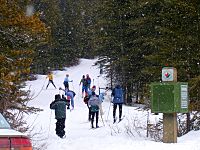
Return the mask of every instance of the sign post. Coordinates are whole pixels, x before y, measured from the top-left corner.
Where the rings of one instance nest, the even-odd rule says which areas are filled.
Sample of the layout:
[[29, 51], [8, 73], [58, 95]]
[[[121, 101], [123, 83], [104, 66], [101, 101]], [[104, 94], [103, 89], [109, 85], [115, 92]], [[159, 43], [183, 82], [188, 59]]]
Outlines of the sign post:
[[166, 143], [177, 143], [177, 112], [184, 113], [188, 112], [188, 84], [185, 82], [177, 82], [177, 72], [175, 68], [169, 67], [164, 67], [162, 70], [162, 83], [151, 83], [151, 111], [155, 113], [163, 113], [163, 142]]
[[[177, 113], [173, 112], [175, 113], [163, 113], [163, 142], [166, 143], [177, 143]], [[162, 70], [162, 81], [165, 82], [177, 82], [177, 70], [174, 68], [168, 67], [164, 67]]]

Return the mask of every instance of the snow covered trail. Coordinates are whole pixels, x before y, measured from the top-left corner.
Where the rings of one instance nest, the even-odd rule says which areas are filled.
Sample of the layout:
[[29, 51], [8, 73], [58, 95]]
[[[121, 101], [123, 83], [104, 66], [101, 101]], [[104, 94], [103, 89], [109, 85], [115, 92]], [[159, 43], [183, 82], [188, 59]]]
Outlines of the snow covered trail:
[[[54, 82], [57, 88], [56, 89], [50, 84], [47, 90], [45, 89], [48, 82], [45, 75], [39, 75], [37, 81], [27, 81], [27, 88], [30, 88], [33, 94], [33, 97], [38, 96], [32, 100], [29, 104], [40, 108], [44, 110], [38, 114], [32, 115], [28, 117], [30, 124], [35, 124], [36, 126], [33, 132], [40, 132], [44, 133], [44, 137], [48, 137], [48, 143], [50, 143], [49, 149], [56, 149], [51, 147], [54, 146], [58, 148], [58, 144], [54, 144], [60, 141], [61, 142], [67, 142], [74, 143], [74, 145], [82, 147], [78, 143], [87, 142], [91, 142], [94, 136], [100, 140], [105, 138], [105, 137], [110, 131], [106, 129], [103, 125], [101, 118], [99, 118], [99, 124], [102, 128], [94, 130], [90, 129], [90, 124], [87, 119], [88, 119], [88, 109], [81, 96], [81, 86], [79, 86], [80, 81], [83, 75], [89, 74], [92, 80], [92, 84], [97, 86], [96, 92], [98, 93], [99, 86], [104, 87], [106, 83], [104, 78], [99, 77], [99, 70], [97, 66], [93, 66], [95, 60], [89, 60], [81, 59], [80, 65], [73, 67], [69, 68], [65, 71], [54, 71]], [[66, 74], [69, 74], [69, 79], [72, 79], [74, 81], [69, 83], [70, 89], [75, 91], [76, 95], [74, 100], [75, 106], [74, 110], [71, 111], [67, 110], [66, 127], [65, 129], [66, 133], [66, 139], [60, 139], [55, 133], [55, 124], [56, 120], [54, 118], [54, 111], [49, 109], [49, 105], [54, 99], [55, 94], [62, 94], [63, 92], [58, 90], [59, 86], [63, 88], [63, 81]], [[104, 110], [105, 114], [103, 118], [104, 120], [106, 115], [107, 117], [106, 107], [110, 107], [106, 105], [103, 105]], [[37, 95], [41, 90], [42, 88], [42, 92], [37, 96]], [[62, 143], [62, 145], [60, 149], [64, 148]], [[70, 146], [72, 150], [75, 148]], [[112, 116], [111, 111], [109, 116]], [[110, 111], [113, 109], [111, 107]], [[68, 150], [70, 148], [67, 146]]]
[[[90, 129], [90, 122], [88, 122], [88, 109], [86, 105], [81, 97], [81, 88], [79, 84], [83, 74], [84, 75], [89, 74], [92, 80], [92, 85], [97, 85], [97, 94], [99, 87], [106, 87], [106, 81], [104, 77], [99, 75], [99, 69], [97, 66], [93, 66], [96, 60], [81, 59], [79, 66], [70, 67], [65, 71], [54, 71], [54, 82], [58, 89], [56, 89], [50, 84], [47, 90], [45, 89], [48, 82], [45, 75], [38, 75], [38, 79], [34, 81], [27, 81], [27, 90], [30, 89], [33, 95], [37, 97], [30, 101], [29, 105], [43, 109], [41, 112], [27, 116], [27, 120], [28, 124], [34, 127], [32, 133], [40, 133], [38, 139], [34, 139], [33, 143], [40, 144], [45, 143], [48, 145], [40, 148], [40, 150], [111, 150], [119, 150], [123, 149], [130, 150], [136, 149], [145, 150], [167, 150], [171, 149], [182, 150], [200, 150], [199, 146], [200, 146], [199, 142], [200, 132], [194, 132], [194, 135], [199, 137], [195, 138], [192, 133], [189, 134], [178, 139], [178, 143], [174, 144], [167, 144], [159, 142], [155, 142], [146, 137], [146, 130], [140, 131], [136, 129], [139, 133], [134, 132], [134, 136], [131, 137], [126, 134], [125, 126], [126, 128], [128, 124], [133, 124], [129, 119], [137, 119], [140, 126], [144, 126], [144, 130], [145, 129], [147, 118], [147, 112], [143, 111], [137, 111], [135, 107], [131, 107], [123, 106], [123, 114], [125, 117], [121, 122], [117, 124], [113, 124], [112, 111], [112, 105], [110, 105], [110, 98], [111, 100], [110, 93], [105, 97], [103, 104], [104, 113], [103, 118], [105, 123], [104, 127], [100, 116], [99, 119], [99, 124], [100, 128], [96, 129]], [[55, 124], [56, 122], [54, 112], [53, 110], [50, 110], [49, 105], [54, 99], [55, 94], [62, 94], [62, 91], [58, 90], [59, 86], [64, 88], [63, 81], [66, 74], [69, 74], [69, 79], [74, 81], [69, 83], [69, 88], [75, 91], [76, 95], [74, 100], [75, 106], [74, 110], [72, 111], [67, 110], [65, 127], [66, 135], [66, 139], [61, 139], [56, 135], [55, 130]], [[45, 140], [41, 140], [42, 138], [46, 138]], [[109, 112], [109, 105], [111, 110]], [[117, 110], [117, 116], [118, 114], [118, 108]]]

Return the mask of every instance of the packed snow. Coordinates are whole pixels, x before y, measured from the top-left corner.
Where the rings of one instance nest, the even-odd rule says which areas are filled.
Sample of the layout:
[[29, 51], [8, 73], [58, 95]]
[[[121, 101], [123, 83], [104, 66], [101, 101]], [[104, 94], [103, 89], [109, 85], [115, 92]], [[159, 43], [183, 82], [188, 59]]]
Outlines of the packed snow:
[[[32, 81], [28, 81], [26, 89], [31, 91], [33, 98], [27, 105], [37, 107], [44, 110], [43, 111], [29, 115], [26, 119], [30, 127], [33, 141], [32, 140], [33, 145], [39, 147], [40, 150], [44, 149], [47, 150], [109, 150], [119, 150], [123, 149], [128, 150], [167, 150], [171, 149], [182, 150], [200, 150], [200, 131], [193, 131], [183, 136], [178, 138], [177, 143], [171, 143], [155, 142], [152, 138], [148, 137], [146, 128], [148, 120], [153, 123], [157, 121], [163, 115], [156, 116], [146, 111], [138, 110], [139, 107], [123, 106], [123, 114], [124, 118], [121, 122], [113, 124], [112, 110], [111, 95], [111, 91], [108, 91], [102, 104], [104, 113], [101, 119], [99, 115], [99, 124], [100, 128], [95, 129], [91, 129], [91, 125], [88, 119], [88, 109], [81, 95], [81, 86], [79, 85], [82, 75], [89, 74], [92, 80], [92, 85], [96, 85], [97, 87], [96, 93], [98, 94], [100, 88], [105, 88], [107, 86], [107, 81], [103, 73], [101, 76], [98, 66], [94, 66], [96, 59], [89, 60], [87, 59], [80, 59], [80, 65], [68, 68], [64, 71], [53, 71], [54, 78], [54, 82], [57, 88], [56, 90], [51, 83], [47, 90], [46, 87], [48, 80], [45, 75], [38, 75], [37, 80]], [[63, 92], [59, 90], [59, 87], [64, 88], [63, 82], [66, 74], [69, 74], [69, 79], [74, 81], [69, 83], [69, 88], [77, 93], [74, 100], [75, 106], [73, 111], [67, 110], [66, 115], [65, 129], [66, 133], [66, 138], [62, 139], [57, 136], [55, 132], [55, 125], [56, 121], [54, 111], [49, 108], [50, 103], [54, 100], [55, 94], [63, 94]], [[117, 117], [118, 115], [118, 107], [117, 109]], [[101, 89], [100, 92], [105, 92]]]

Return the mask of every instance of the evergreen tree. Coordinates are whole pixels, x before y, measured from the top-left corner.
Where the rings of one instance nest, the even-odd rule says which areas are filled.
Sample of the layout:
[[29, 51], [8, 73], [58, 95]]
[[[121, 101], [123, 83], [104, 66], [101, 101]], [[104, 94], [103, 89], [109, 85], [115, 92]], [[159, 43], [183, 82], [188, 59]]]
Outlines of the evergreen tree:
[[100, 57], [99, 62], [107, 65], [105, 67], [113, 70], [108, 70], [108, 76], [116, 77], [116, 79], [121, 79], [121, 83], [126, 87], [127, 86], [128, 93], [133, 93], [132, 96], [136, 91], [136, 97], [140, 97], [140, 99], [145, 95], [144, 91], [148, 83], [152, 81], [161, 81], [161, 68], [166, 65], [175, 67], [178, 71], [178, 81], [189, 81], [199, 74], [198, 64], [199, 56], [199, 36], [198, 32], [199, 24], [198, 18], [199, 14], [198, 8], [199, 6], [198, 1], [185, 1], [175, 0], [167, 1], [163, 0], [139, 1], [111, 1], [107, 0], [102, 3], [98, 10], [96, 30], [96, 38], [95, 42], [97, 53]]
[[29, 93], [22, 90], [24, 86], [24, 81], [28, 80], [29, 75], [30, 71], [30, 65], [32, 62], [34, 50], [33, 49], [35, 44], [46, 40], [47, 35], [47, 31], [44, 24], [38, 18], [37, 13], [30, 16], [25, 13], [25, 8], [24, 3], [19, 3], [19, 1], [13, 1], [15, 0], [8, 1], [4, 0], [0, 2], [0, 11], [1, 18], [0, 25], [0, 64], [1, 62], [0, 70], [1, 74], [0, 75], [0, 112], [9, 119], [8, 120], [14, 128], [20, 129], [25, 122], [23, 119], [23, 113], [30, 113], [40, 110], [33, 107], [28, 107], [27, 103], [29, 100]]
[[37, 70], [36, 72], [43, 73], [44, 75], [47, 71], [49, 69], [53, 70], [54, 69], [62, 69], [63, 67], [75, 64], [78, 62], [78, 55], [77, 48], [73, 45], [75, 45], [74, 39], [73, 26], [71, 26], [70, 21], [74, 19], [71, 16], [71, 2], [69, 1], [59, 0], [55, 0], [49, 1], [44, 0], [40, 1], [34, 1], [35, 7], [40, 13], [40, 18], [45, 22], [48, 27], [50, 33], [49, 38], [49, 42], [44, 44], [37, 47], [37, 55], [35, 56], [35, 60], [33, 64], [33, 68]]
[[152, 5], [157, 5], [159, 11], [157, 12], [158, 16], [156, 20], [154, 20], [154, 26], [156, 30], [155, 35], [157, 36], [155, 40], [152, 41], [152, 43], [155, 47], [153, 50], [151, 55], [146, 58], [152, 63], [149, 64], [156, 64], [152, 67], [148, 66], [147, 70], [148, 74], [152, 74], [155, 76], [152, 79], [159, 81], [161, 77], [160, 72], [161, 67], [166, 66], [172, 66], [178, 69], [178, 81], [190, 82], [192, 78], [196, 78], [199, 73], [198, 65], [199, 59], [199, 37], [198, 32], [199, 28], [198, 15], [198, 1], [176, 1], [160, 1], [150, 2], [143, 8], [151, 7], [152, 9]]
[[[126, 101], [127, 99], [131, 100], [133, 89], [133, 87], [136, 87], [135, 83], [139, 84], [140, 81], [137, 79], [137, 75], [141, 75], [140, 66], [141, 61], [140, 59], [143, 55], [137, 48], [135, 43], [132, 42], [136, 40], [135, 36], [136, 32], [132, 27], [133, 27], [132, 23], [134, 18], [133, 8], [136, 4], [136, 2], [125, 0], [127, 1], [105, 1], [99, 9], [99, 13], [97, 23], [99, 29], [96, 29], [97, 33], [96, 32], [97, 37], [96, 44], [97, 54], [100, 55], [99, 63], [106, 64], [105, 68], [109, 68], [111, 70], [106, 70], [110, 73], [108, 74], [114, 82], [120, 82], [123, 86], [126, 92]], [[131, 101], [127, 101], [127, 103], [131, 103]]]

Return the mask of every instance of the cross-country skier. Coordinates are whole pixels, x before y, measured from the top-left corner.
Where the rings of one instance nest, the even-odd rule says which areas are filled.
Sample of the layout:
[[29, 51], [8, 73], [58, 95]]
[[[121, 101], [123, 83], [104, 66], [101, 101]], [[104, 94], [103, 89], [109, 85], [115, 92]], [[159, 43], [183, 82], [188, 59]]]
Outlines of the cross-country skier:
[[121, 121], [122, 117], [121, 119], [122, 115], [122, 105], [124, 101], [123, 96], [123, 91], [120, 85], [116, 85], [114, 89], [113, 89], [111, 94], [113, 97], [113, 101], [112, 101], [114, 105], [113, 106], [113, 114], [114, 124], [116, 121], [116, 111], [118, 105], [119, 107], [119, 121]]
[[64, 127], [65, 129], [66, 112], [66, 107], [67, 103], [66, 100], [61, 99], [61, 98], [60, 94], [56, 94], [58, 95], [55, 95], [55, 99], [50, 105], [50, 109], [54, 109], [55, 111], [55, 119], [57, 120], [56, 125], [56, 133], [60, 138], [64, 138], [65, 136], [65, 132]]
[[69, 74], [66, 74], [66, 78], [65, 76], [64, 81], [63, 83], [66, 90], [67, 87], [69, 90], [69, 82], [73, 82], [73, 80], [69, 80]]
[[85, 75], [83, 75], [79, 85], [80, 86], [82, 82], [82, 98], [84, 97], [84, 93], [85, 91], [85, 96], [87, 96], [88, 92], [88, 83], [85, 77]]
[[88, 89], [90, 89], [91, 83], [91, 77], [90, 79], [89, 74], [87, 74], [86, 77]]
[[47, 85], [46, 88], [47, 89], [50, 83], [52, 83], [56, 90], [56, 87], [53, 81], [53, 74], [50, 72], [48, 72], [48, 74], [46, 78], [50, 79], [49, 80]]
[[69, 88], [63, 89], [60, 87], [59, 90], [63, 90], [65, 93], [65, 95], [67, 98], [68, 101], [70, 98], [71, 104], [71, 110], [75, 109], [74, 108], [74, 98], [76, 94], [74, 91], [67, 89]]
[[98, 124], [99, 112], [99, 107], [101, 104], [101, 100], [99, 100], [98, 95], [95, 94], [95, 92], [92, 92], [92, 94], [88, 102], [88, 104], [91, 108], [91, 127], [94, 128], [94, 123], [93, 125], [94, 121], [94, 117], [96, 116], [96, 128], [99, 128]]
[[96, 88], [95, 84], [94, 86], [92, 86], [91, 90], [88, 90], [88, 96], [87, 94], [84, 98], [85, 105], [86, 103], [89, 110], [88, 116], [88, 120], [91, 121], [91, 108], [88, 103], [89, 100], [92, 95], [92, 92], [95, 92]]

